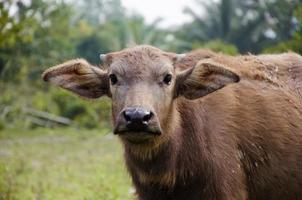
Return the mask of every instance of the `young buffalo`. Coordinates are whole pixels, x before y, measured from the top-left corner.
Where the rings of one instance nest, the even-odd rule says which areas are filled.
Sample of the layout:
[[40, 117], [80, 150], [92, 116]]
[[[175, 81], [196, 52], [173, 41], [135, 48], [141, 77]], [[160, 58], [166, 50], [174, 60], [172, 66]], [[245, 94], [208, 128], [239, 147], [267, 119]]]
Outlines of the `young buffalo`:
[[150, 46], [137, 46], [131, 48], [101, 56], [108, 70], [102, 70], [81, 59], [72, 60], [46, 70], [43, 75], [43, 79], [86, 98], [98, 98], [107, 94], [112, 100], [112, 109], [114, 133], [118, 135], [124, 145], [126, 165], [131, 175], [139, 199], [144, 200], [202, 200], [240, 200], [246, 199], [255, 200], [295, 200], [302, 199], [302, 108], [301, 87], [302, 57], [293, 53], [278, 55], [248, 56], [231, 57], [207, 51], [192, 52], [186, 56], [165, 52]]

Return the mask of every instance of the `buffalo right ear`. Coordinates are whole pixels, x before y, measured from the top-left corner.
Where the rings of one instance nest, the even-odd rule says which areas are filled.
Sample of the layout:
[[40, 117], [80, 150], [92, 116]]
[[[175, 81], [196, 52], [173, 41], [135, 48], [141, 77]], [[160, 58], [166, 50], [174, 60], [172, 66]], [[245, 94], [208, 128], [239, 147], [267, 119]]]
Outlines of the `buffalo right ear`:
[[48, 69], [42, 74], [43, 81], [49, 82], [60, 87], [68, 90], [83, 97], [90, 98], [98, 98], [104, 95], [110, 96], [109, 89], [109, 81], [108, 76], [106, 72], [98, 68], [93, 66], [83, 59], [74, 59]]
[[207, 60], [208, 61], [201, 61], [195, 66], [184, 71], [177, 75], [176, 84], [176, 89], [174, 97], [183, 96], [188, 99], [196, 99], [207, 95], [226, 86], [230, 84], [235, 83], [240, 81], [239, 75], [234, 72], [230, 69], [222, 64]]

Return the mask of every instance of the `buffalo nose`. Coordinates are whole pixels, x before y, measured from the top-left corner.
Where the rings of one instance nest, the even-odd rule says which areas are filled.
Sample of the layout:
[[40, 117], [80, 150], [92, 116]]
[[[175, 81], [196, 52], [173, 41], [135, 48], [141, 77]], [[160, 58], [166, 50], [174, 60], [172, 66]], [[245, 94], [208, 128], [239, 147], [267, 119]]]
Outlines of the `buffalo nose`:
[[133, 129], [140, 129], [148, 125], [148, 123], [152, 117], [153, 115], [153, 113], [149, 110], [139, 107], [128, 107], [130, 108], [126, 108], [123, 112], [123, 115], [127, 123], [127, 127]]

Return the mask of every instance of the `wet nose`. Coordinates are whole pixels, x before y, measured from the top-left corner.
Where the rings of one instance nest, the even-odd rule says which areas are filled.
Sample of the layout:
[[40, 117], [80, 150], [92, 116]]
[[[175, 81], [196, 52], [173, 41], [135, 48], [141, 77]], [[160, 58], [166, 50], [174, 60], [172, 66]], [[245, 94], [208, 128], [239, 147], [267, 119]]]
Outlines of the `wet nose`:
[[123, 115], [127, 123], [127, 127], [131, 129], [136, 129], [138, 130], [144, 128], [148, 126], [148, 123], [153, 116], [153, 113], [149, 110], [139, 107], [128, 107], [123, 111]]

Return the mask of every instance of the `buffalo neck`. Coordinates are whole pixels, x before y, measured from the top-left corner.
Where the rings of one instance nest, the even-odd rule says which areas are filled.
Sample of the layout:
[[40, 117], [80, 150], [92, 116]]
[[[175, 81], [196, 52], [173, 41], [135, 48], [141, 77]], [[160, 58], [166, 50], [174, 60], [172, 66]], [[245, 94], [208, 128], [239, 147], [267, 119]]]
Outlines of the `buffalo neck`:
[[204, 153], [204, 148], [207, 148], [206, 145], [199, 145], [205, 141], [205, 136], [196, 130], [204, 130], [202, 121], [195, 122], [201, 118], [200, 115], [204, 112], [200, 106], [192, 106], [192, 104], [200, 104], [200, 102], [190, 101], [181, 98], [180, 100], [176, 101], [173, 107], [168, 123], [167, 128], [171, 131], [165, 133], [167, 136], [163, 138], [164, 141], [154, 148], [144, 147], [140, 147], [140, 150], [134, 150], [133, 146], [124, 143], [125, 149], [125, 156], [127, 167], [133, 179], [134, 183], [157, 184], [169, 187], [173, 187], [177, 179], [182, 179], [183, 181], [200, 173], [200, 166], [203, 163], [198, 163], [200, 159], [196, 160], [197, 157]]

